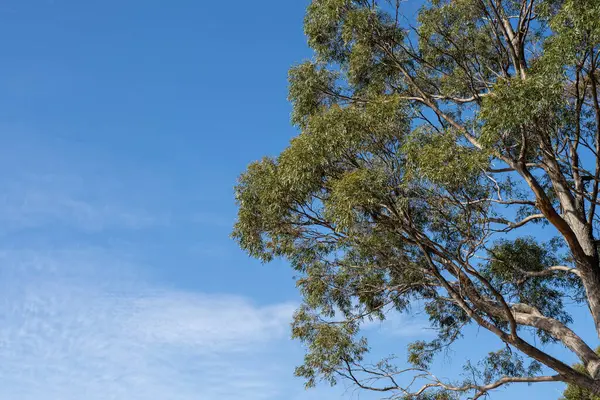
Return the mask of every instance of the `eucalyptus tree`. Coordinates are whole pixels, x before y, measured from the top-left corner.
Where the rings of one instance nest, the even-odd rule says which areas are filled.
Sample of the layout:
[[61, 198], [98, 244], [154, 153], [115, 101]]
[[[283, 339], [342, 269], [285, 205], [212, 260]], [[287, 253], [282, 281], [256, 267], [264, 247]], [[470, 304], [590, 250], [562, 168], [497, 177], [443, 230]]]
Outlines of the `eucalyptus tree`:
[[[235, 191], [239, 209], [233, 236], [244, 250], [265, 262], [284, 257], [298, 273], [297, 285], [304, 299], [292, 323], [293, 336], [306, 343], [305, 361], [296, 371], [311, 386], [320, 380], [337, 382], [342, 379], [388, 398], [425, 399], [478, 398], [501, 386], [518, 383], [566, 382], [600, 395], [600, 357], [572, 326], [572, 301], [590, 312], [590, 328], [600, 335], [600, 270], [598, 246], [600, 175], [600, 103], [598, 97], [600, 50], [600, 0], [313, 0], [307, 10], [304, 27], [314, 59], [291, 68], [289, 96], [293, 105], [292, 122], [301, 131], [282, 153], [251, 164], [240, 178]], [[408, 359], [373, 362], [360, 327], [367, 321], [409, 311], [414, 302], [422, 304], [436, 337], [408, 344]], [[473, 332], [475, 325], [497, 337], [484, 361], [466, 366], [467, 373], [447, 380], [431, 369], [438, 354]], [[549, 341], [563, 345], [565, 360], [547, 351]], [[580, 369], [569, 366], [573, 356], [579, 360]]]

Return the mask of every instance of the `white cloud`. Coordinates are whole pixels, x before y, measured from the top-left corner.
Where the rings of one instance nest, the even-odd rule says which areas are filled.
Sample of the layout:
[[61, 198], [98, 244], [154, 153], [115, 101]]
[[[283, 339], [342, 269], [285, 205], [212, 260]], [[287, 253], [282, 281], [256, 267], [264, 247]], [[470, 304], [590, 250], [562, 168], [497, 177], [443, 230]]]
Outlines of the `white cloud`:
[[[24, 252], [4, 251], [2, 258], [5, 278], [0, 284], [0, 374], [0, 398], [29, 400], [58, 399], [65, 400], [136, 399], [275, 399], [281, 397], [282, 383], [288, 379], [293, 363], [283, 370], [277, 365], [278, 356], [271, 345], [285, 346], [289, 322], [293, 308], [291, 304], [259, 306], [244, 298], [236, 296], [197, 294], [163, 290], [158, 291], [132, 282], [109, 265], [105, 271], [87, 264], [98, 252], [82, 250], [78, 252]], [[60, 273], [46, 267], [62, 265]], [[98, 258], [107, 265], [107, 259]]]
[[280, 304], [263, 307], [257, 307], [244, 298], [231, 296], [214, 296], [168, 293], [134, 301], [133, 306], [138, 312], [131, 319], [129, 328], [137, 336], [149, 342], [192, 346], [212, 351], [245, 349], [249, 345], [253, 345], [286, 336], [289, 331], [288, 327], [295, 305], [291, 304]]

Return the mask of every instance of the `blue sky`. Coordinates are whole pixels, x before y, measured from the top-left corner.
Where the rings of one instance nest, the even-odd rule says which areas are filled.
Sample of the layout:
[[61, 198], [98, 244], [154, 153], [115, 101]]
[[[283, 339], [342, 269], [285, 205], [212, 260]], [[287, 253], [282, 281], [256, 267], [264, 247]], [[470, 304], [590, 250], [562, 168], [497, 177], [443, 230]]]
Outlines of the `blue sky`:
[[[280, 151], [295, 133], [289, 122], [290, 107], [286, 100], [288, 67], [310, 56], [301, 28], [306, 1], [146, 1], [6, 0], [0, 6], [0, 48], [3, 56], [0, 70], [0, 400], [193, 399], [251, 400], [359, 398], [356, 392], [324, 386], [307, 393], [291, 373], [302, 357], [302, 347], [289, 340], [288, 324], [298, 298], [290, 270], [281, 262], [263, 266], [244, 255], [228, 237], [236, 213], [232, 188], [237, 177], [249, 162]], [[401, 354], [405, 343], [429, 335], [419, 317], [400, 317], [383, 326], [371, 327], [378, 348]], [[480, 333], [470, 342], [460, 344], [452, 358], [439, 363], [451, 375], [469, 355], [483, 352], [490, 337]], [[559, 385], [508, 390], [495, 397], [557, 398]]]

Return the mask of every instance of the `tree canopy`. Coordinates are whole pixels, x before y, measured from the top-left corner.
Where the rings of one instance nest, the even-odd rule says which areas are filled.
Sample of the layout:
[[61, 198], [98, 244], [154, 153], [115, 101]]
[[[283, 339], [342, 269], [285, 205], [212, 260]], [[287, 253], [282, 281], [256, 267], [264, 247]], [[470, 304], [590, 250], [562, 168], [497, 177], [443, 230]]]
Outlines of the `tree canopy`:
[[[600, 261], [598, 249], [600, 174], [600, 106], [598, 87], [600, 76], [600, 1], [594, 0], [313, 0], [307, 10], [304, 29], [315, 57], [289, 70], [289, 98], [293, 105], [292, 122], [301, 131], [281, 154], [252, 163], [240, 178], [235, 191], [239, 209], [233, 236], [250, 255], [266, 262], [276, 257], [287, 259], [298, 275], [297, 285], [304, 299], [292, 323], [293, 336], [306, 344], [305, 362], [295, 370], [311, 386], [322, 379], [334, 383], [342, 379], [392, 399], [429, 399], [478, 398], [499, 387], [514, 383], [565, 382], [600, 395], [600, 358], [571, 326], [570, 301], [588, 309], [596, 332], [600, 336]], [[408, 344], [409, 360], [385, 359], [378, 363], [365, 363], [370, 348], [360, 329], [370, 319], [407, 312], [415, 300], [423, 304], [436, 338]], [[483, 327], [499, 340], [469, 376], [453, 382], [430, 370], [435, 356], [461, 338], [469, 325]], [[547, 352], [543, 343], [557, 342], [579, 360], [580, 368]]]

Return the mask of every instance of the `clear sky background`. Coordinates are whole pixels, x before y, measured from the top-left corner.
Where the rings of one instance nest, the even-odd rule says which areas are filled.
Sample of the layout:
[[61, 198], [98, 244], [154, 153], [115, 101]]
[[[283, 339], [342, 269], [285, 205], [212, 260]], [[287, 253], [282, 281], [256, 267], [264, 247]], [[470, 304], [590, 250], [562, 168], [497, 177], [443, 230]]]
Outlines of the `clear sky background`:
[[[0, 305], [0, 400], [109, 400], [213, 400], [340, 399], [359, 398], [351, 389], [322, 387], [305, 393], [302, 381], [293, 377], [293, 367], [301, 362], [302, 346], [289, 340], [289, 321], [298, 299], [291, 272], [282, 261], [263, 266], [244, 255], [228, 237], [236, 214], [232, 187], [247, 163], [283, 149], [295, 132], [289, 123], [290, 107], [286, 100], [288, 67], [310, 57], [301, 28], [306, 0], [220, 1], [188, 0], [5, 0], [0, 5]], [[429, 335], [419, 315], [397, 318], [384, 325], [369, 328], [379, 350], [402, 355], [405, 343]], [[473, 330], [474, 336], [438, 364], [442, 370], [454, 375], [467, 357], [481, 355], [491, 337]], [[494, 398], [557, 399], [561, 386], [545, 385], [499, 392]], [[581, 329], [593, 332], [587, 323], [579, 323]]]

